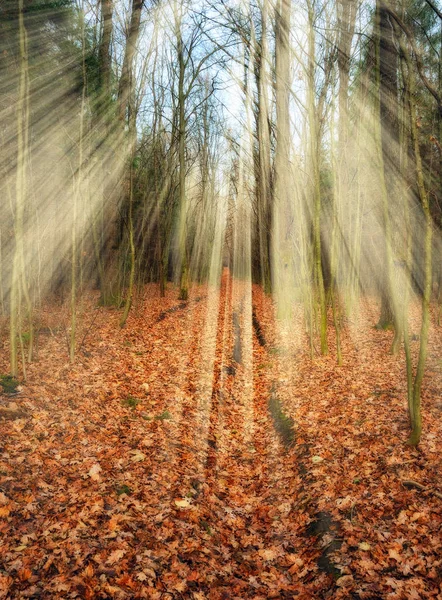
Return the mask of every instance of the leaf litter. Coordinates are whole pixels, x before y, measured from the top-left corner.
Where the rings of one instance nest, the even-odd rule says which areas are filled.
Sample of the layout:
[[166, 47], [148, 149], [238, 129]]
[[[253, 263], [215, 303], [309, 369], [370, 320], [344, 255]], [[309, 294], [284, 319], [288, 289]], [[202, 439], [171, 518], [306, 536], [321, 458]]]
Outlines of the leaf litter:
[[[344, 366], [336, 367], [330, 326], [330, 355], [310, 357], [300, 309], [293, 317], [292, 331], [277, 326], [273, 305], [256, 285], [253, 289], [253, 307], [247, 305], [247, 286], [224, 275], [219, 295], [202, 286], [194, 287], [192, 301], [176, 310], [176, 290], [161, 299], [153, 285], [139, 298], [124, 330], [118, 329], [118, 311], [102, 308], [72, 367], [68, 362], [63, 334], [51, 336], [40, 343], [38, 361], [28, 366], [28, 379], [15, 399], [17, 418], [0, 418], [2, 454], [0, 460], [0, 598], [257, 598], [440, 598], [442, 575], [440, 452], [442, 437], [441, 326], [432, 325], [428, 368], [423, 393], [424, 437], [418, 450], [405, 446], [408, 431], [403, 357], [389, 355], [390, 333], [372, 329], [378, 307], [373, 299], [362, 300], [358, 327], [349, 323], [343, 333]], [[272, 394], [278, 399], [278, 410], [294, 430], [290, 445], [284, 443], [268, 404]], [[50, 307], [40, 318], [57, 319], [56, 308]], [[2, 354], [2, 370], [7, 371], [7, 353]], [[126, 398], [138, 399], [128, 406]]]

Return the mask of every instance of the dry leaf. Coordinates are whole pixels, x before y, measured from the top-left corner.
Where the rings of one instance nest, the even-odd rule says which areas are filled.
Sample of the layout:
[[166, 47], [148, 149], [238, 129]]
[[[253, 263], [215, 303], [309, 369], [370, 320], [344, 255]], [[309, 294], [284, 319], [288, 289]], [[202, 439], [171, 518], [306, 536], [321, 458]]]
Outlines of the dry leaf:
[[145, 460], [146, 459], [146, 455], [140, 451], [138, 450], [133, 450], [131, 451], [132, 455], [131, 460], [133, 462], [141, 462]]
[[174, 501], [175, 505], [179, 508], [185, 509], [190, 507], [191, 505], [192, 504], [188, 501], [190, 500], [183, 499], [181, 500], [176, 500]]
[[311, 461], [316, 464], [322, 462], [324, 460], [321, 456], [315, 455], [316, 456], [312, 456]]
[[126, 554], [126, 550], [122, 549], [115, 549], [109, 556], [106, 562], [108, 564], [113, 565], [119, 562], [122, 557]]
[[365, 542], [362, 542], [358, 544], [359, 549], [365, 551], [369, 551], [371, 549], [371, 545], [369, 543]]
[[337, 579], [336, 584], [339, 587], [349, 587], [353, 585], [354, 581], [354, 579], [352, 575], [345, 575]]
[[271, 561], [275, 560], [278, 555], [274, 550], [268, 549], [259, 549], [258, 553], [263, 560], [267, 561]]
[[88, 474], [91, 479], [95, 481], [99, 481], [101, 478], [99, 474], [102, 470], [99, 464], [97, 463], [93, 465], [92, 466], [89, 471]]

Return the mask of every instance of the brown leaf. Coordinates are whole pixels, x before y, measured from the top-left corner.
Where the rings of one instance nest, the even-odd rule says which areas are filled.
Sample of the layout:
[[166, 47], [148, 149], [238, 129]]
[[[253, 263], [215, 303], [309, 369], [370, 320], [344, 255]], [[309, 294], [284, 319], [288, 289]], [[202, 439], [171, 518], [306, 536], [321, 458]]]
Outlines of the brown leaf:
[[109, 556], [106, 562], [108, 564], [113, 565], [119, 562], [122, 557], [126, 554], [126, 550], [122, 549], [115, 549]]

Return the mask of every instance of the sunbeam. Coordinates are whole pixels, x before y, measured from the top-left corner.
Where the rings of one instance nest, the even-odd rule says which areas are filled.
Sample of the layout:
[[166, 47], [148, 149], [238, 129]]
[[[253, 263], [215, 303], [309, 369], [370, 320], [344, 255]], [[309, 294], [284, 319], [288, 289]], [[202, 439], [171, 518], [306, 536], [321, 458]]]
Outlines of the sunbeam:
[[435, 598], [440, 596], [440, 446], [442, 272], [442, 13], [433, 0], [170, 0], [3, 0], [0, 8], [0, 428], [3, 433], [0, 466], [0, 598], [311, 598]]

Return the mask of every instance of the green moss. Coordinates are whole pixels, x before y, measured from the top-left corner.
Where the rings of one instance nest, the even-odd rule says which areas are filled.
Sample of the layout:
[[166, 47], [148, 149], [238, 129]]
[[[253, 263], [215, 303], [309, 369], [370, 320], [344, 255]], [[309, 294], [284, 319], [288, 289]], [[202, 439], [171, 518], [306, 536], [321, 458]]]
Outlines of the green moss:
[[23, 343], [28, 344], [31, 338], [31, 336], [30, 332], [23, 332], [20, 336]]
[[118, 496], [125, 494], [128, 495], [132, 493], [132, 489], [128, 486], [126, 484], [122, 484], [118, 486], [117, 485], [116, 492]]
[[171, 413], [170, 415], [169, 411], [165, 410], [164, 412], [159, 415], [155, 416], [155, 420], [167, 420], [172, 418]]
[[17, 389], [19, 385], [19, 381], [14, 377], [11, 375], [1, 375], [0, 378], [0, 385], [3, 389], [4, 394], [12, 394], [17, 393]]
[[209, 535], [213, 535], [212, 529], [211, 528], [208, 522], [202, 519], [200, 521], [200, 525]]
[[122, 400], [122, 406], [130, 408], [135, 409], [137, 405], [141, 402], [140, 400], [134, 397], [130, 396], [129, 395], [126, 399]]

